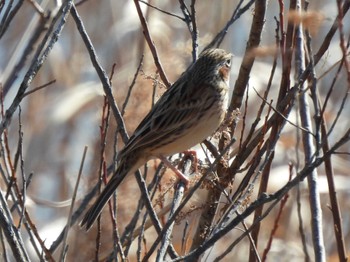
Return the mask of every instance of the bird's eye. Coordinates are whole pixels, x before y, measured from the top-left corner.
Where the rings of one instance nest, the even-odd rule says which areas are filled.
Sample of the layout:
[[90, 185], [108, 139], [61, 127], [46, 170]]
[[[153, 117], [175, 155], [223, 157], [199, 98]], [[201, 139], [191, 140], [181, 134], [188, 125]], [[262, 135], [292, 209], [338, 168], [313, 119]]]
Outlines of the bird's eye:
[[227, 59], [225, 63], [225, 66], [229, 68], [231, 67], [231, 59]]

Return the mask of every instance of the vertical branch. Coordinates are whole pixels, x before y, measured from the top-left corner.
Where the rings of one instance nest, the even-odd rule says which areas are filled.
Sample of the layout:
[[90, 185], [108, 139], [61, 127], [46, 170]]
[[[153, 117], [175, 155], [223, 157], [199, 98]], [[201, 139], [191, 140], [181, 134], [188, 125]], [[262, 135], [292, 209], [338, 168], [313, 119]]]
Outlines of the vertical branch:
[[[284, 0], [279, 0], [280, 6], [280, 15], [281, 41], [280, 48], [281, 46], [282, 66], [282, 75], [277, 104], [281, 101], [290, 87], [290, 78], [292, 62], [294, 32], [295, 28], [293, 23], [287, 23], [287, 30], [288, 31], [284, 32], [285, 19], [284, 21]], [[296, 6], [296, 0], [290, 0], [289, 12], [295, 10]]]
[[[280, 207], [278, 211], [278, 213], [274, 221], [273, 229], [271, 231], [270, 236], [268, 240], [268, 242], [262, 256], [262, 261], [266, 261], [267, 255], [271, 248], [273, 239], [276, 233], [279, 226], [279, 222], [283, 213], [283, 211], [286, 205], [289, 196], [287, 193], [282, 199], [280, 203]], [[292, 176], [292, 167], [290, 164], [289, 169], [290, 174], [289, 177], [289, 181], [291, 180]], [[259, 219], [257, 218], [253, 220], [256, 221], [254, 220]]]
[[68, 247], [66, 244], [67, 239], [70, 226], [69, 228], [69, 226], [71, 223], [72, 214], [73, 214], [74, 205], [77, 193], [80, 180], [82, 174], [83, 168], [85, 161], [86, 156], [88, 147], [86, 145], [83, 152], [83, 154], [82, 159], [80, 165], [78, 174], [75, 186], [72, 197], [70, 208], [67, 221], [65, 233], [63, 241], [63, 245], [61, 255], [59, 261], [63, 261], [65, 260], [64, 258], [66, 255], [66, 251]]
[[265, 21], [266, 4], [266, 0], [255, 0], [255, 9], [252, 24], [250, 31], [249, 40], [248, 40], [244, 56], [243, 61], [240, 68], [238, 77], [235, 84], [229, 109], [231, 111], [235, 110], [236, 108], [240, 108], [242, 103], [244, 93], [250, 77], [250, 73], [255, 60], [255, 58], [251, 55], [250, 51], [255, 47], [259, 46], [262, 32]]
[[343, 25], [343, 16], [344, 16], [342, 7], [341, 3], [343, 2], [341, 0], [337, 0], [338, 14], [338, 20], [340, 39], [340, 47], [343, 54], [345, 69], [346, 69], [347, 77], [348, 89], [350, 89], [350, 64], [348, 58], [348, 49], [346, 43], [345, 44]]
[[191, 3], [191, 16], [192, 26], [193, 28], [191, 36], [192, 36], [192, 47], [193, 61], [196, 61], [198, 53], [198, 31], [196, 19], [196, 15], [195, 4], [196, 0], [192, 0]]
[[[107, 184], [107, 175], [105, 171], [105, 152], [107, 133], [108, 128], [109, 124], [110, 106], [108, 103], [107, 97], [105, 95], [102, 109], [100, 129], [100, 143], [99, 160], [98, 179], [99, 193], [101, 193], [102, 184]], [[95, 260], [98, 261], [99, 259], [99, 255], [101, 247], [101, 214], [97, 220], [97, 233], [95, 241]], [[108, 204], [111, 215], [113, 227], [114, 230], [114, 219], [113, 214], [110, 203], [112, 201], [108, 201]], [[112, 75], [113, 73], [115, 71], [112, 71]]]
[[195, 0], [191, 0], [191, 13], [189, 10], [184, 0], [179, 0], [180, 5], [180, 9], [181, 9], [184, 16], [184, 20], [191, 35], [192, 41], [192, 59], [194, 63], [197, 60], [198, 52], [198, 32], [196, 20]]
[[25, 211], [26, 209], [25, 204], [26, 206], [27, 190], [27, 178], [25, 174], [24, 168], [23, 151], [23, 140], [22, 121], [21, 117], [22, 111], [21, 106], [19, 106], [19, 115], [18, 119], [19, 123], [19, 129], [18, 133], [19, 133], [18, 153], [20, 160], [20, 167], [22, 179], [22, 193], [21, 191], [22, 197], [22, 212], [21, 214], [19, 223], [18, 228], [22, 227], [21, 226], [22, 221], [25, 215]]
[[[333, 228], [334, 226], [334, 233], [337, 245], [339, 261], [347, 261], [347, 255], [343, 229], [341, 212], [340, 209], [340, 205], [338, 201], [334, 178], [334, 171], [332, 162], [330, 157], [325, 160], [325, 170], [328, 184], [330, 201], [331, 210], [333, 217], [334, 223]], [[323, 152], [327, 152], [330, 150], [329, 143], [327, 137], [327, 130], [324, 121], [322, 121], [321, 126], [322, 137], [325, 137], [324, 142], [322, 146]]]
[[[333, 217], [334, 223], [334, 233], [337, 245], [339, 261], [347, 261], [347, 255], [342, 222], [341, 216], [341, 212], [336, 190], [335, 183], [335, 179], [332, 161], [330, 157], [325, 160], [325, 171], [327, 179], [328, 184], [331, 212]], [[319, 112], [319, 117], [318, 122], [320, 126], [321, 138], [322, 143], [317, 144], [321, 144], [323, 152], [328, 152], [330, 149], [326, 121], [324, 114], [326, 109], [328, 100], [332, 92], [333, 92], [336, 80], [338, 77], [341, 69], [347, 57], [343, 52], [343, 56], [337, 72], [335, 78], [333, 79], [325, 100], [323, 104], [323, 108]], [[337, 0], [338, 8], [338, 21], [342, 21], [343, 14], [344, 9], [341, 6], [340, 2]], [[308, 40], [307, 44], [310, 56], [310, 61], [313, 61], [314, 57], [312, 55], [311, 49], [310, 36], [307, 32]], [[342, 22], [339, 22], [339, 30], [342, 31]], [[344, 43], [341, 38], [341, 48], [344, 53], [344, 50], [342, 46]], [[344, 96], [343, 103], [348, 95], [348, 91]], [[311, 90], [316, 93], [319, 89], [315, 88]], [[342, 32], [340, 32], [341, 36], [342, 38]], [[349, 46], [347, 44], [347, 49]]]
[[[311, 217], [312, 233], [314, 246], [315, 258], [316, 261], [326, 261], [325, 249], [322, 229], [322, 212], [319, 195], [317, 170], [315, 168], [308, 176], [308, 182], [310, 195]], [[305, 69], [304, 39], [303, 32], [303, 27], [300, 23], [296, 28], [296, 42], [295, 61], [296, 63], [297, 77], [299, 77]], [[301, 92], [299, 96], [301, 125], [307, 130], [312, 131], [312, 121], [309, 103], [307, 98], [305, 92]], [[302, 137], [304, 150], [305, 164], [308, 165], [312, 162], [316, 149], [314, 143], [314, 138], [309, 132], [303, 132]], [[301, 1], [298, 0], [296, 6], [299, 13], [301, 13]], [[304, 91], [304, 86], [302, 86], [300, 91]]]
[[[169, 243], [171, 243], [171, 234], [173, 229], [174, 223], [174, 221], [168, 228], [163, 236], [160, 249], [159, 250], [157, 256], [157, 261], [164, 261], [165, 259], [165, 255], [167, 248], [168, 250]], [[169, 218], [171, 217], [179, 206], [183, 197], [185, 189], [185, 185], [181, 180], [180, 182], [177, 186], [177, 187], [176, 191], [174, 195], [173, 204], [170, 211]], [[192, 162], [187, 160], [186, 160], [183, 167], [182, 171], [184, 174], [189, 172], [191, 167]]]
[[142, 53], [139, 63], [139, 64], [135, 73], [132, 81], [128, 89], [128, 93], [127, 94], [124, 102], [122, 108], [121, 113], [122, 117], [125, 113], [126, 106], [128, 105], [128, 102], [132, 91], [134, 86], [135, 86], [136, 80], [138, 76], [142, 66], [143, 66], [143, 62], [144, 56]]

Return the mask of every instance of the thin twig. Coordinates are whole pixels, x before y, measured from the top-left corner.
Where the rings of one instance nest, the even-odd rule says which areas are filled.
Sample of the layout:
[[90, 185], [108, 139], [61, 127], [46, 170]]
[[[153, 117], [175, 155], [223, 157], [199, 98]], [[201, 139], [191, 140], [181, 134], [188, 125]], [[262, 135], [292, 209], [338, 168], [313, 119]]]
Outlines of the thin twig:
[[291, 121], [280, 112], [273, 106], [271, 102], [268, 102], [265, 98], [261, 96], [255, 88], [253, 88], [253, 89], [261, 100], [262, 100], [276, 113], [281, 117], [288, 123], [298, 129], [299, 129], [304, 132], [309, 134], [314, 137], [315, 135], [310, 131], [300, 126], [299, 126]]
[[45, 16], [45, 12], [43, 8], [39, 5], [39, 3], [33, 0], [27, 0], [27, 2], [28, 2], [32, 5], [34, 9], [41, 17], [42, 18], [46, 17]]
[[185, 19], [184, 18], [172, 13], [168, 12], [157, 7], [145, 1], [141, 0], [138, 1], [158, 11], [160, 11], [160, 12], [165, 14], [179, 19], [185, 22]]
[[135, 73], [132, 81], [128, 89], [128, 93], [127, 94], [121, 110], [121, 115], [124, 116], [126, 107], [129, 101], [129, 99], [131, 95], [132, 90], [136, 82], [136, 80], [140, 72], [142, 65], [143, 67], [143, 62], [144, 56], [143, 54], [140, 59], [139, 64]]
[[337, 0], [338, 14], [338, 21], [340, 40], [340, 44], [341, 50], [343, 54], [344, 59], [344, 63], [346, 71], [347, 77], [347, 82], [350, 87], [350, 63], [348, 59], [348, 57], [349, 55], [347, 46], [345, 42], [344, 31], [343, 19], [344, 15], [343, 13], [342, 2], [341, 0]]
[[[222, 261], [225, 257], [227, 255], [231, 253], [233, 248], [235, 247], [237, 243], [237, 238], [221, 255], [217, 256], [213, 262], [217, 262]], [[250, 233], [246, 233], [247, 236], [251, 245], [251, 248], [253, 248], [256, 255], [256, 261], [259, 262], [263, 261], [265, 260], [261, 260], [256, 246], [255, 245]], [[248, 228], [243, 219], [242, 222], [241, 222], [243, 226], [245, 231], [248, 231]], [[239, 214], [237, 211], [237, 215]]]
[[[334, 233], [337, 245], [339, 261], [347, 261], [347, 254], [344, 234], [343, 227], [341, 212], [341, 208], [338, 199], [337, 195], [337, 191], [334, 180], [335, 176], [332, 163], [331, 158], [327, 158], [325, 162], [325, 170], [328, 184], [330, 201], [331, 211], [333, 217], [334, 223]], [[329, 149], [329, 142], [327, 138], [325, 138], [322, 146], [323, 152], [327, 152]], [[325, 124], [323, 120], [321, 126], [322, 137], [328, 137], [327, 136], [327, 132]]]
[[[128, 225], [126, 226], [121, 240], [124, 246], [128, 246], [127, 247], [131, 245], [132, 240], [138, 236], [142, 235], [143, 227], [138, 227], [140, 228], [135, 229], [138, 219], [145, 204], [144, 203], [141, 198], [134, 214]], [[160, 164], [156, 170], [153, 178], [147, 189], [151, 194], [151, 199], [153, 199], [155, 195], [157, 190], [157, 186], [162, 176], [165, 171], [163, 164]], [[146, 221], [148, 222], [144, 225], [145, 229], [146, 229], [151, 226], [151, 223], [147, 223], [150, 221]], [[144, 214], [144, 220], [148, 215]], [[141, 239], [138, 240], [141, 241]]]
[[27, 181], [26, 176], [24, 170], [23, 150], [23, 140], [22, 121], [22, 111], [21, 106], [19, 106], [18, 119], [19, 125], [19, 129], [18, 131], [19, 135], [18, 150], [19, 148], [18, 153], [20, 160], [20, 168], [22, 179], [23, 186], [22, 191], [22, 211], [18, 225], [18, 229], [20, 229], [23, 219], [25, 215], [26, 204], [27, 192]]
[[221, 44], [227, 33], [229, 28], [236, 20], [240, 18], [241, 15], [248, 11], [250, 7], [254, 4], [255, 0], [250, 0], [246, 5], [241, 8], [240, 8], [244, 1], [245, 0], [240, 0], [240, 1], [237, 5], [236, 9], [234, 10], [232, 15], [230, 19], [223, 28], [213, 39], [204, 49], [204, 50], [210, 48], [215, 47], [213, 46], [219, 47]]
[[33, 90], [28, 91], [23, 94], [23, 98], [33, 93], [46, 87], [50, 85], [51, 85], [56, 82], [56, 80], [52, 80], [47, 83], [38, 87], [31, 89]]
[[149, 47], [153, 57], [156, 66], [162, 80], [164, 84], [168, 87], [171, 85], [167, 78], [160, 61], [156, 47], [148, 29], [148, 26], [146, 21], [142, 13], [138, 0], [134, 0], [134, 2], [143, 30], [144, 35]]
[[86, 155], [87, 153], [88, 147], [86, 146], [85, 145], [82, 158], [76, 182], [72, 197], [70, 208], [68, 215], [67, 223], [65, 228], [66, 228], [63, 240], [63, 246], [60, 258], [59, 262], [60, 261], [64, 261], [63, 259], [65, 255], [67, 236], [68, 238], [68, 232], [70, 228], [69, 226], [71, 223], [72, 216], [74, 207], [74, 205], [77, 193], [80, 180], [82, 173]]
[[[276, 216], [273, 227], [270, 233], [270, 237], [269, 238], [266, 246], [263, 253], [262, 260], [263, 261], [267, 261], [266, 259], [269, 251], [270, 251], [272, 244], [273, 239], [277, 231], [279, 226], [279, 222], [281, 218], [283, 211], [287, 203], [287, 201], [289, 197], [288, 193], [284, 195], [284, 196], [281, 200], [280, 205], [277, 216]], [[290, 171], [289, 182], [292, 177], [292, 168], [290, 165]]]

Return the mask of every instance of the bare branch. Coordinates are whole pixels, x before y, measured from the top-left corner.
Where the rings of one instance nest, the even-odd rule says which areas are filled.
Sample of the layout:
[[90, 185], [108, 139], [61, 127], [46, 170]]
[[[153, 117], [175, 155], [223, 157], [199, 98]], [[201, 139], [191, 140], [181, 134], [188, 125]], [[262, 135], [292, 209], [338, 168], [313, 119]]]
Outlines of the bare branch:
[[168, 87], [171, 85], [167, 78], [160, 61], [156, 47], [151, 37], [150, 32], [149, 32], [147, 23], [142, 13], [138, 0], [134, 0], [135, 5], [143, 30], [144, 35], [150, 49], [153, 56], [154, 61], [161, 78], [164, 84]]
[[157, 7], [145, 1], [141, 0], [138, 1], [158, 11], [160, 11], [160, 12], [165, 14], [179, 19], [185, 22], [185, 19], [184, 18], [172, 13], [168, 12]]
[[[51, 51], [59, 36], [66, 22], [70, 9], [72, 5], [72, 1], [66, 1], [61, 7], [59, 11], [53, 20], [41, 44], [38, 48], [36, 53], [35, 58], [25, 76], [18, 91], [16, 96], [13, 101], [11, 105], [6, 111], [5, 118], [1, 121], [0, 128], [0, 134], [2, 134], [9, 124], [12, 117], [14, 113], [18, 107], [23, 98], [23, 94], [24, 94], [46, 59]], [[60, 19], [60, 21], [55, 30], [54, 30], [56, 22]]]
[[86, 146], [85, 146], [81, 162], [77, 178], [75, 187], [73, 193], [70, 208], [69, 212], [68, 217], [67, 223], [65, 228], [66, 228], [63, 240], [63, 246], [60, 258], [60, 261], [63, 261], [68, 247], [66, 247], [66, 243], [68, 235], [68, 232], [70, 227], [69, 226], [71, 223], [72, 216], [74, 207], [74, 205], [77, 193], [80, 180], [82, 173], [83, 168], [88, 147]]

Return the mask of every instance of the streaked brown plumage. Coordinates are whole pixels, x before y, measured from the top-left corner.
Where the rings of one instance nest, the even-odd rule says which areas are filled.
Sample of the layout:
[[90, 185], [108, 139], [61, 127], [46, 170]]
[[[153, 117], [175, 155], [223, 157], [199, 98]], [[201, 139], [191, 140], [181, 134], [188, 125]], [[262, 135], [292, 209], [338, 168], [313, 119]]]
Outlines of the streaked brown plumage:
[[184, 151], [199, 143], [216, 131], [224, 118], [227, 106], [228, 87], [232, 55], [221, 49], [210, 49], [203, 52], [195, 63], [188, 68], [181, 76], [163, 95], [157, 102], [152, 109], [141, 122], [119, 156], [119, 163], [116, 171], [96, 201], [86, 214], [81, 223], [88, 230], [101, 212], [103, 208], [119, 185], [128, 174], [132, 174], [142, 165], [152, 158], [160, 158]]

